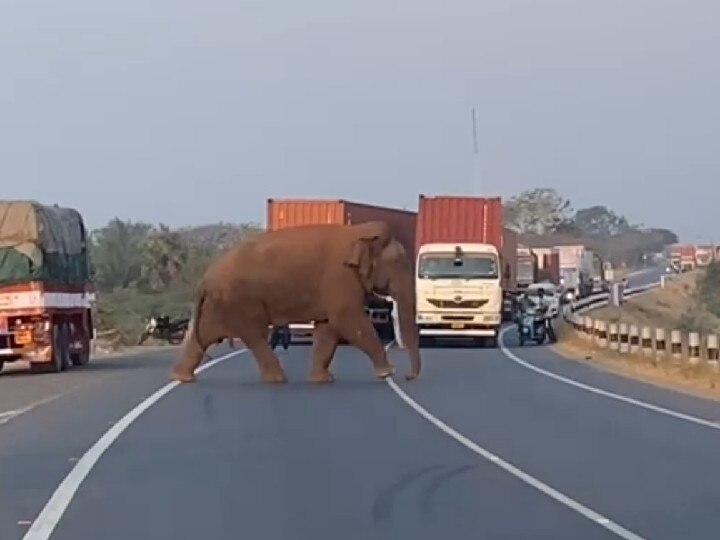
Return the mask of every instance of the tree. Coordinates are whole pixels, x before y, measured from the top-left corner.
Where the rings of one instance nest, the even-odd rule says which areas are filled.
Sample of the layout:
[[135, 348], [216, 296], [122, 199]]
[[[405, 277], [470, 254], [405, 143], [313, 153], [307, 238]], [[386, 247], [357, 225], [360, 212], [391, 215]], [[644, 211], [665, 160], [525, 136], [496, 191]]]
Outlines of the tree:
[[699, 301], [705, 308], [709, 312], [720, 318], [720, 262], [713, 261], [708, 267], [702, 278], [698, 280], [698, 285], [696, 295]]
[[611, 210], [604, 206], [598, 205], [583, 209], [577, 211], [573, 219], [574, 225], [581, 234], [590, 236], [605, 237], [625, 233], [629, 231], [633, 228], [624, 216], [620, 216]]
[[103, 291], [109, 291], [120, 288], [127, 288], [136, 285], [141, 276], [143, 259], [142, 249], [153, 226], [146, 223], [135, 223], [114, 218], [104, 227], [92, 233], [90, 242], [94, 279], [99, 289]]
[[158, 292], [166, 289], [181, 275], [181, 271], [188, 259], [188, 250], [180, 234], [165, 225], [161, 224], [158, 229], [151, 232], [142, 248], [142, 264], [140, 278], [142, 286], [152, 292]]
[[647, 230], [647, 232], [656, 236], [663, 245], [663, 247], [669, 245], [675, 244], [679, 242], [678, 236], [673, 232], [667, 229], [663, 228], [651, 228]]
[[570, 201], [563, 198], [553, 188], [538, 188], [524, 191], [508, 200], [504, 207], [505, 224], [521, 233], [545, 234], [555, 231], [557, 227], [569, 220], [571, 211]]

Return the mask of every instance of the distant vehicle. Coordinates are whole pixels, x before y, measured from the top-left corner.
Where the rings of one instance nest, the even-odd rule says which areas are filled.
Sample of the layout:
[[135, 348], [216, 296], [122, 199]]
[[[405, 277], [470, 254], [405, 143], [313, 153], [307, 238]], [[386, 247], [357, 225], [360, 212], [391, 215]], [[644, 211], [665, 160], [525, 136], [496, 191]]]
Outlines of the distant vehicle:
[[138, 341], [138, 345], [141, 345], [150, 337], [166, 341], [174, 345], [182, 343], [188, 329], [190, 319], [186, 318], [172, 319], [168, 316], [161, 316], [159, 317], [151, 317], [148, 322]]
[[548, 317], [557, 318], [560, 313], [560, 292], [557, 286], [548, 282], [532, 283], [525, 291], [526, 295], [536, 302], [539, 296], [538, 291], [542, 288], [544, 295], [543, 301], [548, 305]]
[[522, 347], [527, 341], [533, 341], [537, 344], [542, 345], [548, 338], [552, 344], [556, 341], [556, 336], [551, 326], [549, 310], [547, 305], [543, 306], [527, 308], [519, 317], [517, 324], [519, 343]]

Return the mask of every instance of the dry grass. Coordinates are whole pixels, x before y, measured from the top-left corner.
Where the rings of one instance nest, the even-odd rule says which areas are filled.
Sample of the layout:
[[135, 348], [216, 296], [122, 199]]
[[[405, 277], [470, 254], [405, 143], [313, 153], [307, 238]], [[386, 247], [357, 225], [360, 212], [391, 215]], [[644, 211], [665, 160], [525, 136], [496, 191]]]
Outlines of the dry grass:
[[590, 341], [582, 338], [572, 327], [563, 324], [559, 330], [559, 341], [554, 347], [557, 352], [567, 359], [580, 362], [598, 369], [665, 388], [686, 393], [695, 396], [720, 401], [720, 374], [712, 369], [707, 363], [701, 362], [693, 367], [686, 361], [679, 362], [668, 356], [661, 360], [635, 355], [624, 354], [604, 348], [600, 348]]
[[[720, 374], [703, 360], [693, 366], [685, 359], [678, 361], [669, 356], [659, 360], [654, 357], [645, 357], [641, 354], [630, 355], [597, 346], [593, 340], [587, 340], [569, 325], [562, 324], [559, 329], [559, 342], [555, 347], [564, 357], [582, 362], [597, 368], [664, 387], [720, 401]], [[700, 271], [695, 271], [667, 280], [665, 288], [654, 289], [626, 301], [622, 308], [606, 307], [587, 313], [591, 317], [609, 322], [623, 322], [641, 327], [688, 330], [709, 331], [720, 331], [720, 320], [698, 307], [694, 295]], [[696, 322], [702, 323], [703, 328], [687, 326]]]
[[664, 288], [654, 289], [630, 299], [620, 308], [610, 306], [591, 311], [590, 316], [610, 322], [624, 322], [641, 326], [658, 327], [668, 329], [677, 329], [705, 331], [716, 329], [720, 332], [720, 320], [705, 313], [701, 314], [703, 328], [688, 328], [688, 314], [699, 314], [694, 297], [697, 281], [700, 271], [694, 271], [667, 280]]

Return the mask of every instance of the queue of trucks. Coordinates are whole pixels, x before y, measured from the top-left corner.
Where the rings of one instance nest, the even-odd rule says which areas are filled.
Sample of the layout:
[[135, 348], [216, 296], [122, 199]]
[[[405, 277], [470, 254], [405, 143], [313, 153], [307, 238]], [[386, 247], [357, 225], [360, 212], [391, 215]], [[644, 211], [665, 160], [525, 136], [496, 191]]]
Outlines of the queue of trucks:
[[[580, 245], [533, 248], [518, 243], [518, 234], [504, 226], [501, 197], [434, 196], [419, 195], [417, 211], [365, 204], [338, 199], [267, 199], [267, 230], [274, 230], [312, 224], [354, 224], [379, 220], [387, 222], [414, 262], [417, 323], [421, 342], [446, 337], [462, 337], [496, 346], [502, 321], [510, 319], [516, 295], [534, 283], [548, 282], [575, 296], [585, 296], [607, 281], [607, 267], [591, 251]], [[90, 360], [90, 344], [94, 329], [92, 313], [93, 289], [90, 277], [86, 230], [81, 215], [73, 209], [42, 205], [33, 201], [0, 201], [0, 364], [22, 359], [29, 360], [34, 370], [63, 371], [71, 365], [84, 365]], [[380, 336], [389, 337], [393, 335], [392, 300], [369, 294], [365, 308]], [[312, 336], [313, 321], [291, 325], [293, 336]]]
[[720, 246], [708, 245], [676, 244], [669, 247], [666, 254], [672, 268], [677, 272], [684, 272], [708, 266], [714, 261], [720, 261]]
[[[421, 342], [450, 337], [468, 338], [496, 346], [501, 323], [511, 317], [515, 295], [524, 288], [538, 281], [560, 284], [561, 254], [558, 249], [536, 252], [518, 244], [518, 234], [504, 226], [502, 202], [499, 197], [429, 196], [419, 195], [417, 211], [370, 205], [343, 200], [305, 199], [268, 199], [267, 204], [267, 229], [272, 230], [303, 225], [329, 223], [354, 224], [376, 220], [387, 221], [415, 263], [417, 323]], [[391, 301], [371, 295], [367, 299], [366, 310], [380, 336], [392, 335]], [[290, 328], [293, 337], [310, 337], [313, 331], [312, 320], [302, 324], [292, 324]]]

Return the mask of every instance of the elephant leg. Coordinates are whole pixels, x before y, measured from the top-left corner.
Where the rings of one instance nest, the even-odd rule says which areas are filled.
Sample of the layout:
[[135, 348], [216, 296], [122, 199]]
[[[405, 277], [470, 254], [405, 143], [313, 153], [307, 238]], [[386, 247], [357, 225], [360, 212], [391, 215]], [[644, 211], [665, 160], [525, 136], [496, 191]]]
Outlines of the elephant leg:
[[179, 361], [173, 367], [171, 373], [171, 378], [180, 382], [186, 383], [190, 383], [194, 382], [196, 378], [194, 372], [204, 359], [207, 348], [199, 345], [192, 332], [188, 332], [183, 351]]
[[338, 328], [343, 338], [353, 345], [357, 347], [367, 354], [373, 363], [375, 376], [381, 379], [383, 379], [394, 374], [395, 369], [388, 361], [385, 349], [381, 341], [378, 337], [374, 327], [369, 317], [364, 310], [357, 314], [353, 314], [347, 313], [330, 321], [332, 325]]
[[334, 382], [334, 376], [330, 373], [329, 368], [331, 362], [338, 345], [339, 337], [335, 329], [331, 327], [328, 323], [316, 323], [313, 334], [312, 363], [310, 378], [311, 382], [323, 383]]
[[263, 332], [258, 336], [243, 340], [256, 359], [261, 376], [262, 381], [266, 383], [286, 383], [287, 379], [286, 375], [273, 351], [267, 341], [267, 332]]

